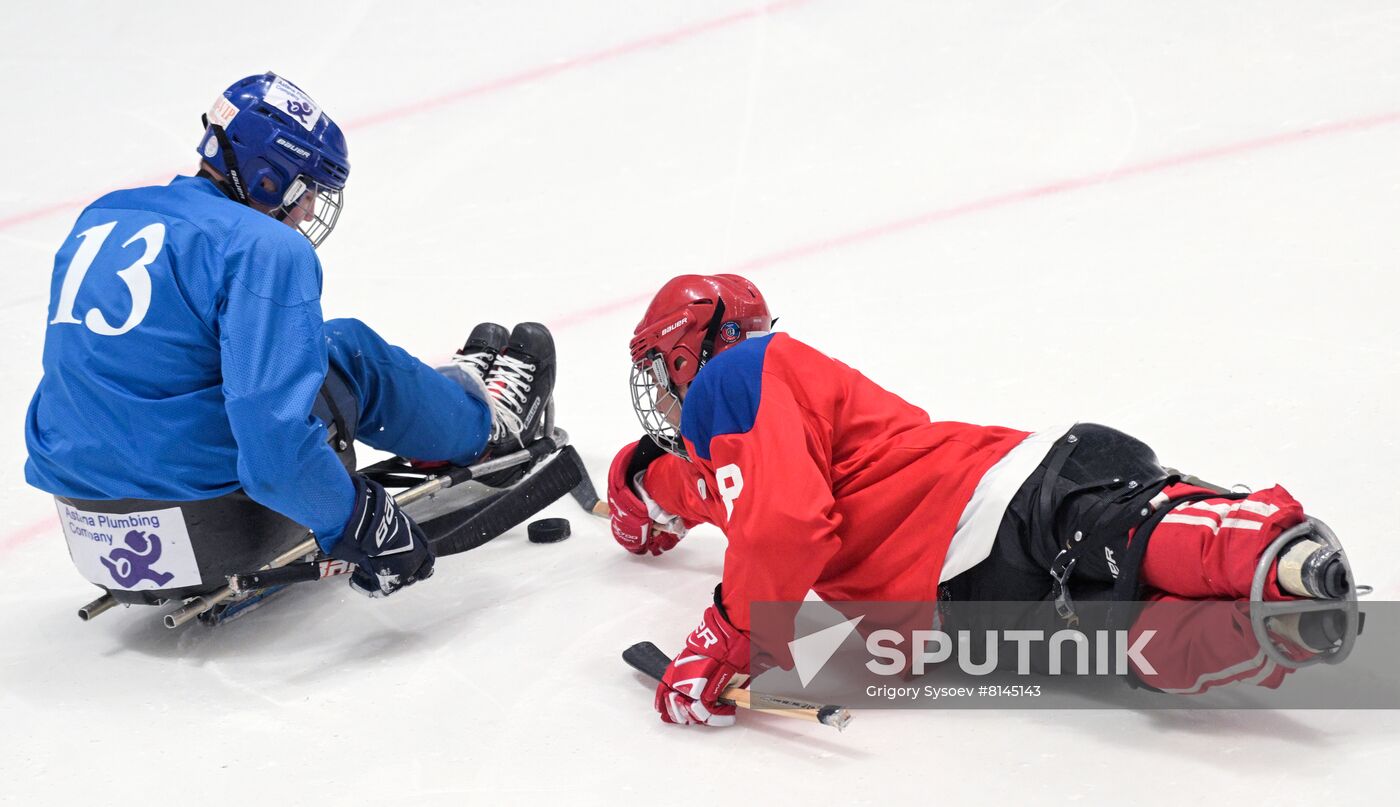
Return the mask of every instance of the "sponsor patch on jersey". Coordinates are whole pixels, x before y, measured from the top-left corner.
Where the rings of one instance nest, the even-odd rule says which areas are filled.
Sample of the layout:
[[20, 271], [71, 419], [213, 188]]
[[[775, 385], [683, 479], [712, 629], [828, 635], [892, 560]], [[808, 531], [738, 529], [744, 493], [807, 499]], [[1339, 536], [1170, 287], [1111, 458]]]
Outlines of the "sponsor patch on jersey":
[[322, 113], [318, 104], [299, 88], [284, 79], [277, 77], [265, 95], [266, 103], [296, 121], [308, 131], [312, 130], [319, 120]]
[[221, 94], [215, 101], [208, 114], [210, 124], [216, 124], [227, 128], [228, 124], [235, 118], [239, 111], [238, 107], [233, 104]]
[[720, 336], [723, 342], [727, 344], [732, 344], [739, 341], [741, 334], [740, 327], [738, 323], [734, 321], [726, 321], [721, 327], [720, 332]]
[[133, 591], [198, 585], [202, 582], [182, 511], [178, 507], [118, 514], [87, 512], [58, 501], [58, 513], [72, 559], [79, 572], [92, 583], [108, 588]]

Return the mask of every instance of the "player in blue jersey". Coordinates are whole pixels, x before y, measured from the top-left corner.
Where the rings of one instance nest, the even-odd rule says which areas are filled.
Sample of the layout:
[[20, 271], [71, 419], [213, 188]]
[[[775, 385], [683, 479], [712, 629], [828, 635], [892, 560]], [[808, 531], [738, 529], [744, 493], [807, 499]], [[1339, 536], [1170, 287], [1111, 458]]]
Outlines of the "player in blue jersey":
[[268, 73], [239, 80], [220, 95], [204, 121], [198, 173], [158, 186], [109, 193], [84, 210], [55, 258], [41, 380], [28, 410], [26, 479], [56, 497], [73, 560], [91, 581], [116, 592], [142, 592], [141, 601], [170, 599], [222, 580], [220, 575], [255, 568], [309, 527], [327, 553], [358, 565], [351, 586], [381, 596], [432, 574], [434, 556], [419, 528], [376, 483], [357, 474], [343, 455], [355, 437], [373, 447], [418, 459], [470, 463], [497, 445], [509, 451], [539, 433], [554, 382], [554, 344], [545, 326], [480, 324], [448, 368], [431, 369], [356, 320], [322, 321], [322, 271], [315, 249], [335, 227], [350, 169], [342, 131], [305, 92], [279, 75]]

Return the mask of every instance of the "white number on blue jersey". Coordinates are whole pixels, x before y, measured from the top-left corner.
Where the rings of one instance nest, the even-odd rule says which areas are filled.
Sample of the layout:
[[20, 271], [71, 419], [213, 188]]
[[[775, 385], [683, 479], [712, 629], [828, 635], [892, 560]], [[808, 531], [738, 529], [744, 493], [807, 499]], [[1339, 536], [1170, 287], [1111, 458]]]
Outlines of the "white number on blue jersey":
[[[153, 223], [141, 229], [123, 244], [123, 249], [139, 240], [146, 246], [143, 255], [134, 263], [116, 273], [126, 285], [131, 296], [131, 309], [126, 321], [118, 327], [112, 326], [97, 307], [90, 308], [81, 323], [98, 335], [115, 336], [123, 334], [138, 326], [149, 310], [151, 299], [151, 279], [147, 268], [159, 254], [164, 242], [165, 228], [162, 223]], [[55, 315], [49, 324], [80, 324], [73, 311], [82, 282], [117, 221], [88, 228], [77, 236], [82, 242], [67, 270], [61, 289]]]

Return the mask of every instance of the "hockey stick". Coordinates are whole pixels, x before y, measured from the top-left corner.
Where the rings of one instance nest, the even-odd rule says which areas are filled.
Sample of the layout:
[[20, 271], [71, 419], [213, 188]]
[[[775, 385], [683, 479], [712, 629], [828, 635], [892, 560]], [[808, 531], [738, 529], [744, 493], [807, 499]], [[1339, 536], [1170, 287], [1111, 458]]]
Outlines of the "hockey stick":
[[[443, 474], [433, 476], [395, 496], [395, 502], [402, 507], [423, 498], [432, 496], [452, 486], [466, 482], [476, 476], [510, 468], [538, 458], [567, 445], [569, 436], [561, 429], [554, 429], [550, 437], [541, 439], [525, 449], [476, 465], [453, 468]], [[208, 594], [196, 597], [162, 618], [166, 627], [172, 629], [179, 627], [193, 620], [201, 614], [227, 602], [249, 588], [237, 587], [231, 577], [228, 584]], [[286, 568], [300, 559], [317, 554], [320, 548], [313, 536], [309, 537], [272, 560], [255, 574], [267, 575], [270, 570]], [[321, 579], [319, 558], [293, 574], [300, 581]], [[268, 582], [256, 588], [274, 584]]]
[[[845, 707], [812, 703], [784, 697], [752, 693], [740, 684], [732, 684], [721, 694], [721, 700], [743, 709], [828, 725], [843, 731], [854, 715]], [[644, 641], [633, 645], [623, 652], [622, 658], [630, 667], [660, 682], [671, 662], [670, 658], [653, 643]]]
[[[478, 509], [464, 510], [460, 517], [448, 514], [423, 525], [436, 555], [442, 557], [474, 549], [507, 532], [562, 497], [586, 485], [591, 490], [582, 461], [572, 446], [564, 445], [557, 456], [536, 469], [513, 487], [506, 489]], [[237, 593], [272, 586], [315, 581], [354, 572], [355, 565], [327, 557], [318, 557], [308, 562], [297, 563], [231, 576], [228, 583]], [[453, 469], [448, 475], [454, 485], [519, 464], [535, 455], [544, 456], [548, 451], [541, 452], [533, 445], [528, 449], [474, 466]], [[556, 430], [556, 445], [568, 439], [562, 430]], [[394, 498], [403, 505], [406, 492]]]

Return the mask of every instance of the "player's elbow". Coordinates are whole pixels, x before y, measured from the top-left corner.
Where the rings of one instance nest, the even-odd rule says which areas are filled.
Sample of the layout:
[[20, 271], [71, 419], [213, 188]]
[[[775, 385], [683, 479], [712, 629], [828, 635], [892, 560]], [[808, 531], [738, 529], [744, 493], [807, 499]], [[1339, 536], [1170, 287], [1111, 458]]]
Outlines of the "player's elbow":
[[255, 498], [271, 484], [268, 480], [277, 478], [298, 468], [306, 467], [320, 452], [329, 451], [328, 436], [325, 426], [315, 419], [308, 417], [279, 416], [265, 411], [242, 411], [244, 407], [229, 406], [228, 410], [233, 433], [239, 452], [238, 471], [241, 485]]
[[253, 472], [240, 463], [239, 481], [245, 493], [254, 500], [268, 506], [273, 506], [267, 503], [279, 500], [279, 494], [283, 493], [281, 486], [270, 477]]

